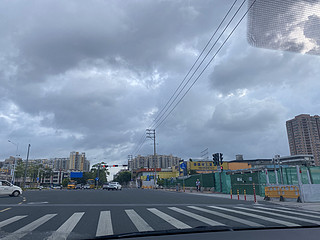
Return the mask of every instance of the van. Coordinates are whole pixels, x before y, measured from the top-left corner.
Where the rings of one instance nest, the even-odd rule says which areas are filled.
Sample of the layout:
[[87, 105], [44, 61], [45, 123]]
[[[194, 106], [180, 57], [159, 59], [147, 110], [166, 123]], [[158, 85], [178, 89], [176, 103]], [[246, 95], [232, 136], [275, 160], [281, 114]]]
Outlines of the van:
[[22, 194], [22, 189], [20, 187], [16, 186], [5, 180], [0, 180], [0, 195], [7, 195], [16, 197]]

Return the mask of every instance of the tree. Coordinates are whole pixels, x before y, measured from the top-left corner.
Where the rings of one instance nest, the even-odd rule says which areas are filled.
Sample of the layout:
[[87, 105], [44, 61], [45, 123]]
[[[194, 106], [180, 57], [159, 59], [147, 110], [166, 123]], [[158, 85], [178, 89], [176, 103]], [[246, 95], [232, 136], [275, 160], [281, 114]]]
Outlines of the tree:
[[69, 178], [64, 178], [62, 181], [62, 185], [63, 187], [67, 187], [68, 184], [70, 180]]
[[102, 166], [106, 164], [103, 162], [99, 163], [98, 163], [92, 166], [91, 171], [90, 169], [91, 178], [94, 179], [98, 176], [98, 171], [99, 173], [99, 179], [98, 184], [102, 183], [107, 182], [107, 175], [110, 175], [109, 170], [108, 172], [107, 168], [103, 168]]
[[131, 172], [129, 171], [122, 171], [124, 172], [120, 172], [118, 176], [113, 180], [117, 182], [118, 182], [122, 185], [126, 185], [130, 180], [131, 182]]

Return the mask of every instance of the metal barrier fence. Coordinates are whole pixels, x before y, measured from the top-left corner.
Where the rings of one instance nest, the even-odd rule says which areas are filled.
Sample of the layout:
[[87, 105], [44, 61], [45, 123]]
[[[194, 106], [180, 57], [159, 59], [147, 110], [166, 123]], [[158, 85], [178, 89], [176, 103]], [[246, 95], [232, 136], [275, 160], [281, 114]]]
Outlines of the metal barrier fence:
[[[169, 188], [175, 188], [179, 184], [183, 189], [183, 186], [191, 188], [195, 188], [197, 179], [200, 180], [202, 188], [211, 189], [216, 192], [220, 192], [230, 194], [230, 189], [234, 195], [238, 192], [243, 195], [245, 190], [248, 195], [253, 195], [253, 183], [255, 186], [255, 191], [257, 195], [264, 197], [266, 188], [268, 185], [267, 177], [269, 181], [269, 184], [274, 185], [298, 185], [298, 176], [296, 167], [284, 167], [279, 170], [278, 168], [277, 176], [273, 170], [268, 170], [267, 175], [264, 169], [258, 171], [254, 169], [251, 171], [247, 169], [245, 173], [229, 171], [224, 171], [221, 173], [198, 174], [189, 176], [184, 178], [180, 178], [164, 179], [164, 187]], [[301, 173], [300, 173], [302, 184], [308, 184], [309, 182], [308, 173], [313, 184], [320, 184], [320, 167], [300, 167]], [[277, 183], [276, 179], [278, 179], [278, 184]]]

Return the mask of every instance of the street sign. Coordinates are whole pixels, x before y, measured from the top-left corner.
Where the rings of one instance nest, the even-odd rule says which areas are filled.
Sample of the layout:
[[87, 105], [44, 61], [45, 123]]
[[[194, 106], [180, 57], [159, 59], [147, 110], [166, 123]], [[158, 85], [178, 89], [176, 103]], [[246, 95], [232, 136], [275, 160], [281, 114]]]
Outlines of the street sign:
[[186, 169], [186, 167], [187, 167], [185, 163], [183, 163], [180, 165], [181, 169]]
[[97, 181], [100, 179], [97, 177], [94, 179]]
[[39, 177], [37, 177], [37, 181], [39, 181]]

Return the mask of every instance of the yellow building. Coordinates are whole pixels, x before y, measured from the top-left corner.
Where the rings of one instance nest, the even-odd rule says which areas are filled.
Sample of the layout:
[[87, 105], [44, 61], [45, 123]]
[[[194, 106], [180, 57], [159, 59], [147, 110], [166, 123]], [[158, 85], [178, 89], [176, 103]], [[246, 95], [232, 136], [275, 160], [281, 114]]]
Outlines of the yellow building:
[[[156, 178], [165, 179], [175, 178], [179, 176], [179, 172], [156, 172], [157, 176], [156, 174]], [[143, 175], [139, 178], [142, 180], [146, 180], [147, 178], [147, 176], [145, 175]], [[154, 172], [150, 172], [150, 176], [154, 176]]]
[[244, 162], [229, 162], [228, 165], [228, 169], [231, 170], [247, 169], [252, 167], [251, 164]]

